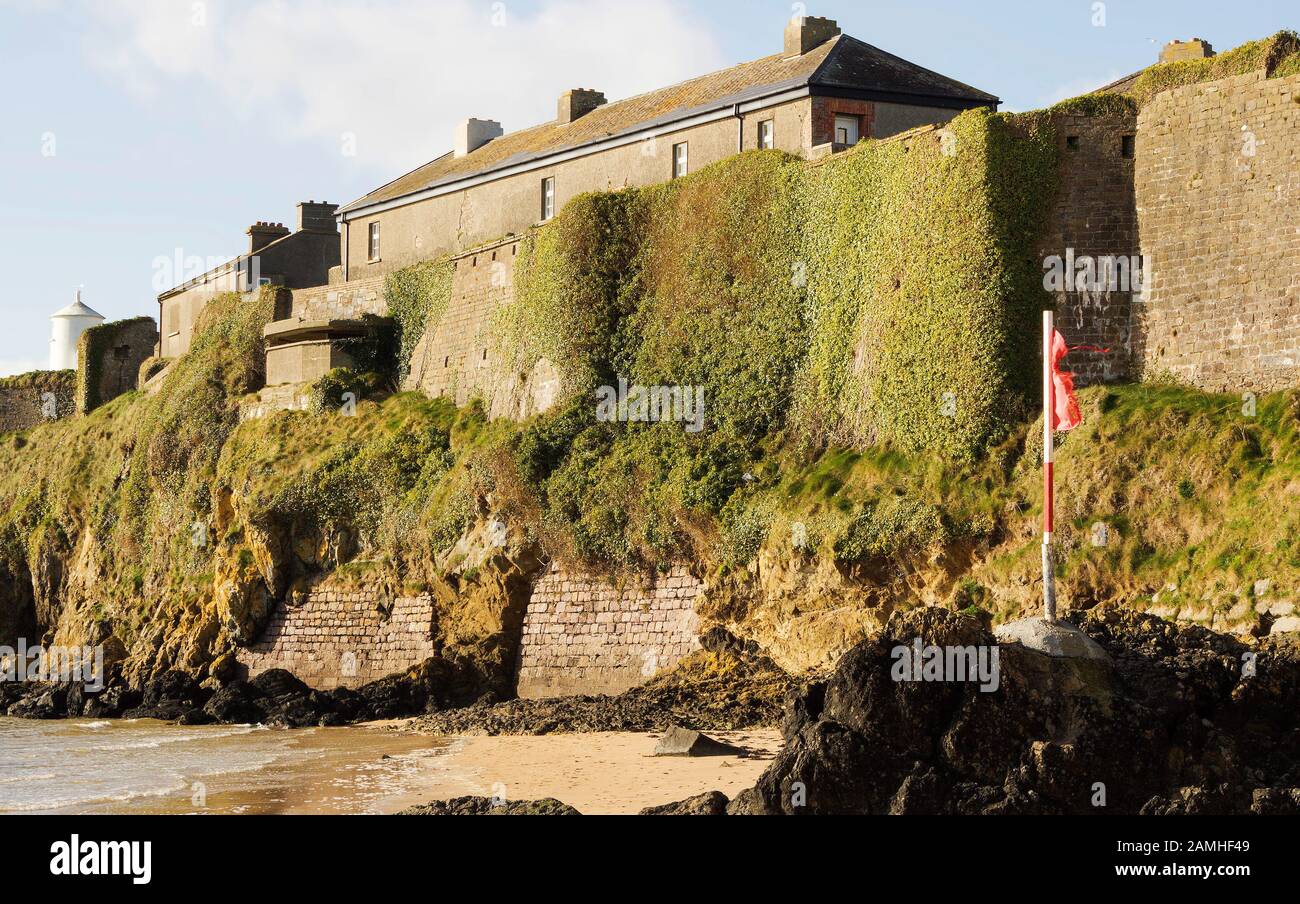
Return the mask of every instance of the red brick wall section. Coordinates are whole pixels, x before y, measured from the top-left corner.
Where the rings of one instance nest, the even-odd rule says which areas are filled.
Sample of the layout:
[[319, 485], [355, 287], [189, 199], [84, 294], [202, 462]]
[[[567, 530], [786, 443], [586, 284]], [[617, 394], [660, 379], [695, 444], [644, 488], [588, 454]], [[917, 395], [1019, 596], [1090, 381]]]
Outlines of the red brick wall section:
[[873, 102], [838, 98], [814, 97], [812, 101], [812, 146], [816, 146], [833, 142], [834, 136], [834, 123], [836, 114], [855, 115], [861, 117], [860, 138], [867, 138], [874, 134], [875, 108]]
[[256, 645], [238, 653], [238, 660], [247, 667], [250, 678], [272, 669], [286, 669], [316, 690], [360, 686], [420, 664], [433, 655], [432, 633], [433, 605], [431, 597], [396, 598], [389, 603], [375, 590], [336, 589], [322, 584], [311, 591], [302, 605], [280, 604]]
[[698, 620], [693, 607], [702, 591], [702, 583], [678, 566], [653, 583], [635, 582], [619, 587], [603, 579], [560, 571], [550, 572], [536, 584], [525, 618], [517, 686], [521, 697], [544, 697], [574, 694], [616, 694], [643, 683], [698, 648]]

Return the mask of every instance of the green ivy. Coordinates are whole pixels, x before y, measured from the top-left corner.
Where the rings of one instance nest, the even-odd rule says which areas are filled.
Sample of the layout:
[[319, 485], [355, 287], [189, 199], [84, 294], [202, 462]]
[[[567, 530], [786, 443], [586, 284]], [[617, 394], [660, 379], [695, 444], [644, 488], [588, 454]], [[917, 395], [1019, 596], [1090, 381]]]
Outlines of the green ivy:
[[395, 323], [396, 384], [403, 387], [410, 373], [414, 350], [426, 331], [436, 326], [445, 313], [450, 301], [455, 267], [448, 258], [422, 263], [388, 274], [385, 281], [384, 296], [388, 314]]

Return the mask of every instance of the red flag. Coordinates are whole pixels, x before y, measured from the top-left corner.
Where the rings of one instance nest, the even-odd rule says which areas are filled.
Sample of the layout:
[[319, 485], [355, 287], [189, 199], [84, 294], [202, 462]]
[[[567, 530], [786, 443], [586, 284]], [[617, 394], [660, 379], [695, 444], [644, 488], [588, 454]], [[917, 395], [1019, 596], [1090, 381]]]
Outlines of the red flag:
[[1072, 372], [1060, 369], [1060, 363], [1071, 351], [1060, 332], [1053, 329], [1052, 350], [1053, 413], [1053, 429], [1057, 432], [1071, 431], [1081, 424], [1081, 413], [1074, 389]]
[[1053, 429], [1057, 432], [1067, 432], [1079, 426], [1081, 422], [1081, 413], [1074, 389], [1073, 372], [1060, 369], [1060, 362], [1072, 351], [1090, 351], [1108, 355], [1110, 350], [1088, 345], [1069, 347], [1058, 330], [1053, 329], [1052, 352], [1053, 403]]

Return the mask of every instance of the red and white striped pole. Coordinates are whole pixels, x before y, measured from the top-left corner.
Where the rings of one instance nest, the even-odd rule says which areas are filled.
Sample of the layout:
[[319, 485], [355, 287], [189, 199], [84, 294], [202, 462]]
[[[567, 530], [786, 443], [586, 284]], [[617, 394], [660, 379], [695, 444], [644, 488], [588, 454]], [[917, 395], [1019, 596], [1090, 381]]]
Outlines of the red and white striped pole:
[[1043, 412], [1044, 416], [1043, 449], [1044, 481], [1044, 519], [1042, 556], [1045, 620], [1052, 622], [1056, 621], [1056, 599], [1054, 583], [1052, 540], [1054, 521], [1054, 474], [1053, 470], [1054, 448], [1054, 389], [1052, 351], [1054, 332], [1054, 316], [1052, 311], [1043, 311]]

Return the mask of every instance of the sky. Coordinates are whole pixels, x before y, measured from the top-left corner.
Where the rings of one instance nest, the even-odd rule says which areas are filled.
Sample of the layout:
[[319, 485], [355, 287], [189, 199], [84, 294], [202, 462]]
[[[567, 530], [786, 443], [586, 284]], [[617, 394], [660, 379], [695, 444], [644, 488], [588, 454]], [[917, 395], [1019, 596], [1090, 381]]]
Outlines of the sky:
[[570, 87], [596, 88], [614, 100], [778, 51], [785, 22], [793, 15], [830, 16], [852, 36], [1003, 98], [1005, 110], [1033, 109], [1088, 91], [1149, 65], [1168, 39], [1204, 37], [1220, 51], [1300, 24], [1300, 4], [1290, 0], [1225, 3], [1220, 0], [905, 0], [890, 2], [722, 0], [34, 0], [0, 0], [0, 312], [0, 376], [47, 367], [50, 314], [70, 303], [79, 287], [84, 301], [110, 320], [157, 314], [156, 297], [196, 258], [214, 264], [246, 250], [246, 228], [258, 219], [292, 224], [298, 200], [346, 203], [451, 149], [454, 124], [467, 117], [498, 119], [508, 132], [554, 118], [557, 96]]

